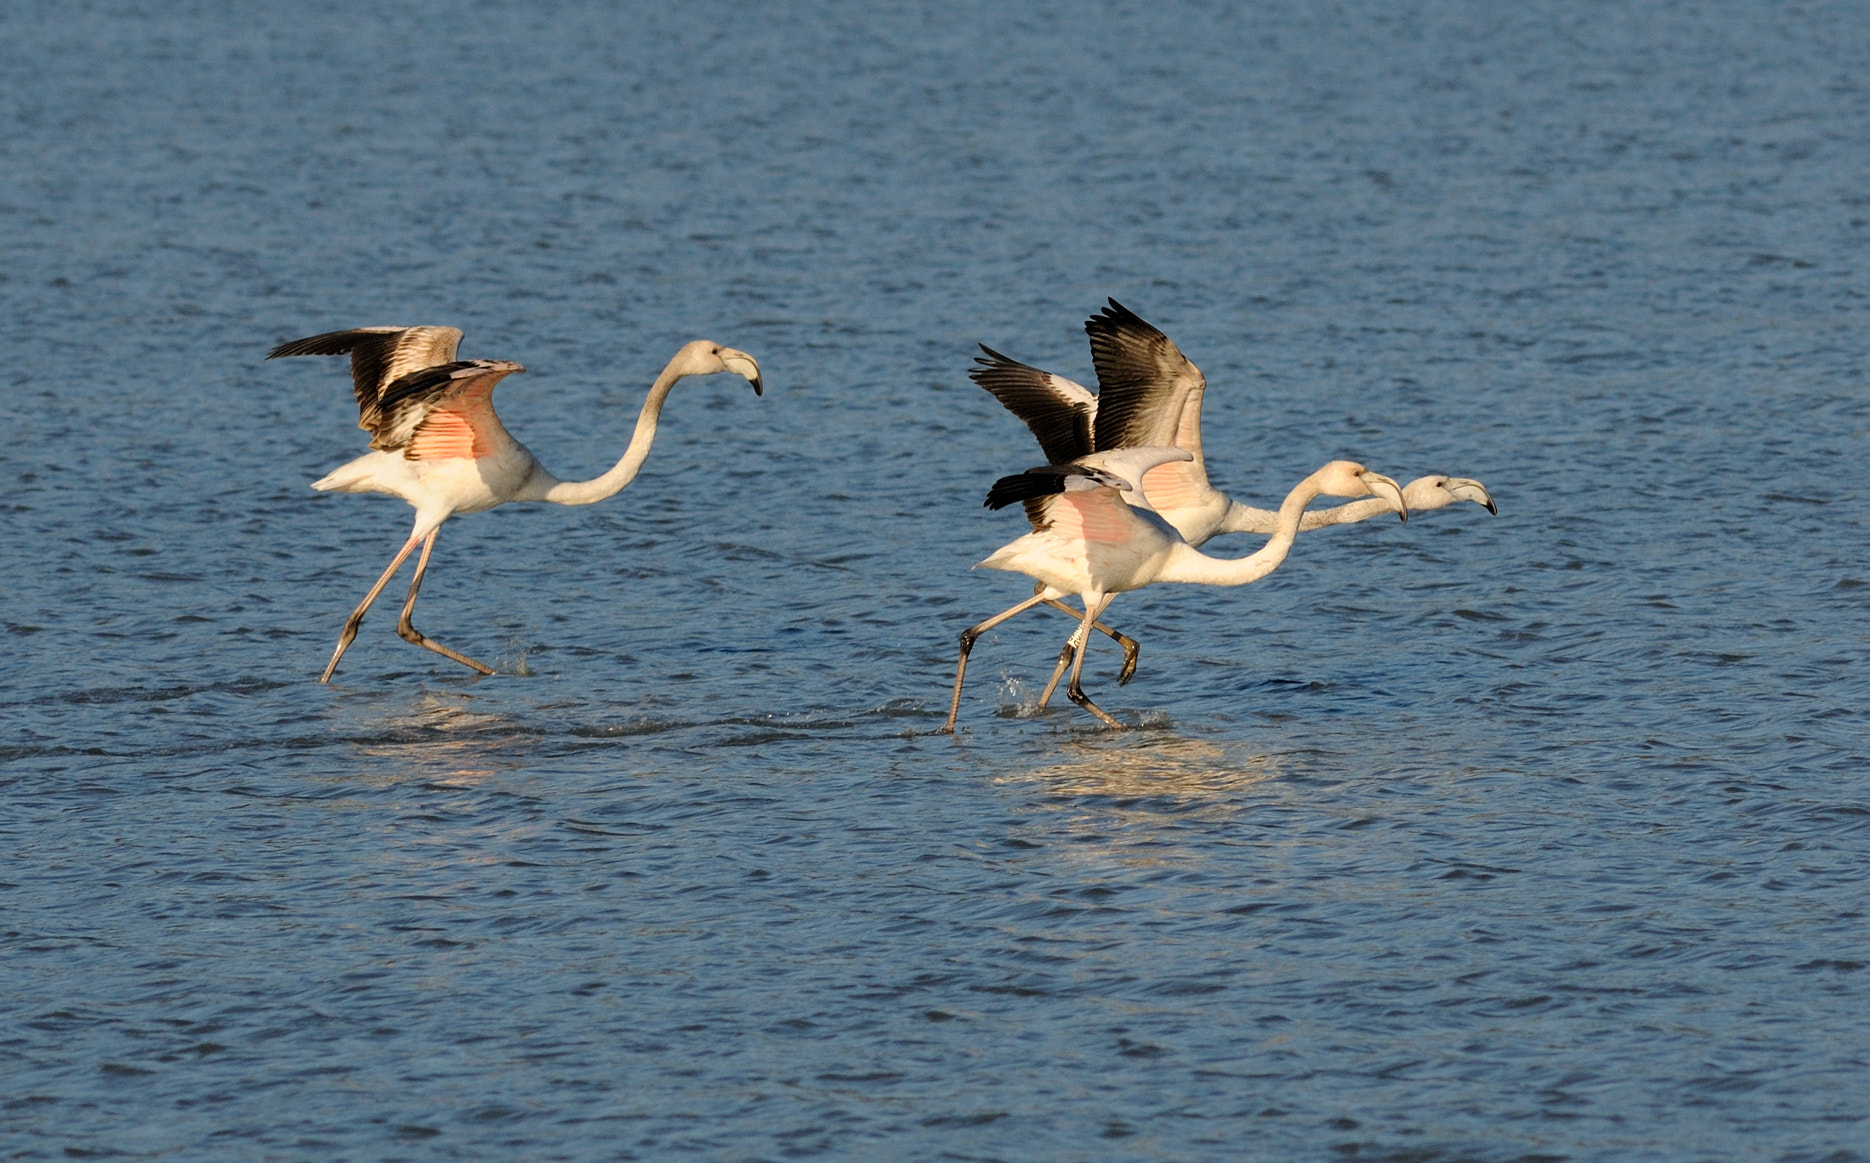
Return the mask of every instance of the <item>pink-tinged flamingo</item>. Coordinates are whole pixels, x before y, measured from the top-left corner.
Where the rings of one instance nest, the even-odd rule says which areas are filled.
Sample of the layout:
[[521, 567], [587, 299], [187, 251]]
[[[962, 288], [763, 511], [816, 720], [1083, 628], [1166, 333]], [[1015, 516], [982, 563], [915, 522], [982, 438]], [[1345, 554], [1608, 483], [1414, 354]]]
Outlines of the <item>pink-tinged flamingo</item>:
[[1072, 667], [1067, 697], [1114, 729], [1123, 729], [1119, 722], [1097, 707], [1081, 690], [1081, 674], [1090, 633], [1114, 595], [1162, 582], [1237, 586], [1260, 580], [1285, 560], [1295, 539], [1305, 507], [1319, 495], [1346, 497], [1374, 496], [1407, 520], [1401, 487], [1389, 478], [1349, 461], [1333, 461], [1300, 482], [1282, 503], [1273, 536], [1260, 550], [1242, 559], [1217, 559], [1198, 552], [1169, 524], [1148, 507], [1147, 489], [1138, 484], [1159, 466], [1191, 463], [1194, 454], [1182, 448], [1146, 447], [1099, 452], [999, 479], [990, 491], [985, 505], [995, 509], [1023, 500], [1033, 531], [992, 553], [979, 566], [1028, 574], [1038, 583], [1034, 596], [962, 632], [951, 709], [942, 731], [954, 732], [969, 653], [977, 636], [1031, 607], [1075, 592], [1085, 604], [1080, 624], [1066, 646]]
[[588, 481], [569, 482], [558, 479], [504, 429], [494, 411], [490, 394], [505, 376], [526, 370], [518, 362], [455, 359], [462, 331], [451, 327], [368, 327], [321, 334], [279, 345], [267, 357], [349, 354], [360, 427], [372, 434], [372, 451], [332, 471], [311, 486], [322, 491], [386, 494], [402, 498], [416, 508], [415, 525], [407, 541], [346, 621], [335, 650], [319, 681], [329, 682], [368, 609], [419, 543], [421, 552], [397, 629], [400, 637], [487, 675], [494, 669], [425, 637], [412, 624], [412, 613], [441, 523], [452, 515], [480, 512], [514, 500], [586, 505], [610, 497], [631, 483], [650, 452], [662, 405], [676, 382], [686, 376], [733, 372], [749, 380], [757, 396], [763, 389], [757, 362], [748, 354], [701, 339], [684, 345], [652, 384], [626, 451], [610, 471]]
[[[1100, 390], [1096, 394], [1068, 379], [1009, 358], [983, 344], [970, 377], [1028, 425], [1052, 464], [1063, 464], [1091, 452], [1125, 447], [1164, 446], [1187, 449], [1194, 459], [1153, 468], [1140, 483], [1152, 507], [1194, 547], [1228, 533], [1273, 534], [1278, 513], [1241, 504], [1213, 487], [1206, 474], [1200, 424], [1206, 377], [1164, 333], [1112, 299], [1107, 307], [1085, 322]], [[1407, 499], [1412, 513], [1470, 500], [1497, 514], [1493, 500], [1478, 480], [1430, 475], [1411, 482]], [[1300, 531], [1359, 522], [1392, 510], [1382, 501], [1364, 501], [1305, 513]]]
[[[1148, 446], [1180, 447], [1192, 453], [1192, 461], [1157, 466], [1139, 483], [1152, 508], [1194, 547], [1227, 533], [1273, 534], [1279, 514], [1245, 505], [1214, 489], [1206, 474], [1200, 426], [1205, 377], [1164, 333], [1112, 299], [1104, 310], [1085, 321], [1100, 391], [1095, 394], [1073, 381], [1007, 357], [985, 345], [969, 376], [1027, 424], [1052, 463], [1061, 464], [1100, 449]], [[1496, 505], [1480, 481], [1436, 475], [1421, 477], [1404, 487], [1405, 501], [1411, 512], [1437, 509], [1470, 500], [1497, 514]], [[1385, 500], [1372, 499], [1303, 514], [1300, 531], [1359, 522], [1393, 511]], [[1134, 640], [1099, 621], [1094, 627], [1117, 641], [1125, 652], [1118, 685], [1125, 685], [1134, 675], [1139, 649]], [[1072, 650], [1068, 642], [1039, 705], [1048, 705]], [[1078, 619], [1081, 614], [1059, 600], [1040, 601]]]

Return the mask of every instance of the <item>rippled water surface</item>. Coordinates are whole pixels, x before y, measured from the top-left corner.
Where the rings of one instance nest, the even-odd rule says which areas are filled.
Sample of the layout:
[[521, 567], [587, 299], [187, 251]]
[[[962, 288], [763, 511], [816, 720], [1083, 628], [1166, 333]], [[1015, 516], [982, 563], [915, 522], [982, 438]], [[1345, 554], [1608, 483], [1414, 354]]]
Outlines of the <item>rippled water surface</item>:
[[[127, 1158], [1864, 1159], [1870, 1138], [1865, 448], [1870, 26], [1859, 4], [1167, 3], [1103, 5], [609, 4], [8, 5], [0, 14], [0, 347], [7, 359], [0, 758], [0, 1155]], [[1281, 572], [1245, 590], [1175, 587], [1119, 598], [1109, 618], [1144, 644], [1137, 681], [1119, 689], [1110, 644], [1094, 646], [1086, 689], [1134, 731], [1032, 704], [1069, 623], [1042, 611], [981, 639], [957, 739], [939, 737], [959, 630], [1025, 595], [1022, 578], [968, 568], [1025, 526], [978, 503], [993, 478], [1038, 461], [1028, 432], [964, 377], [976, 343], [1088, 380], [1081, 321], [1109, 295], [1165, 328], [1208, 375], [1207, 455], [1220, 487], [1265, 506], [1324, 460], [1351, 455], [1404, 480], [1437, 470], [1482, 478], [1500, 501], [1307, 535]], [[406, 505], [305, 487], [364, 448], [339, 360], [261, 361], [272, 344], [326, 329], [387, 322], [460, 325], [464, 355], [525, 362], [498, 396], [505, 423], [563, 477], [593, 475], [617, 457], [645, 387], [681, 342], [703, 335], [761, 358], [765, 398], [730, 376], [683, 382], [637, 483], [598, 508], [510, 507], [445, 525], [419, 613], [426, 632], [503, 670], [487, 680], [396, 639], [394, 597], [372, 615], [331, 688], [315, 682], [341, 623], [408, 531]]]

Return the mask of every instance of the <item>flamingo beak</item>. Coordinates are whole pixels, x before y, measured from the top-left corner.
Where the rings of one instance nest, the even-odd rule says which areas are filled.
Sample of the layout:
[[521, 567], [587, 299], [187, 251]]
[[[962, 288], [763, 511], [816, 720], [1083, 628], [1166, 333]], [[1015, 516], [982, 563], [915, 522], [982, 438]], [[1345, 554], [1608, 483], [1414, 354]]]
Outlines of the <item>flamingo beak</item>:
[[1367, 470], [1358, 475], [1372, 495], [1383, 498], [1397, 511], [1402, 521], [1408, 521], [1408, 511], [1401, 486], [1394, 480], [1382, 474]]
[[1447, 478], [1445, 489], [1458, 500], [1474, 502], [1486, 508], [1490, 514], [1497, 515], [1498, 511], [1495, 503], [1488, 491], [1479, 481], [1466, 478]]
[[750, 355], [734, 349], [722, 348], [719, 355], [727, 370], [739, 375], [748, 380], [757, 396], [763, 395], [761, 374], [757, 362]]

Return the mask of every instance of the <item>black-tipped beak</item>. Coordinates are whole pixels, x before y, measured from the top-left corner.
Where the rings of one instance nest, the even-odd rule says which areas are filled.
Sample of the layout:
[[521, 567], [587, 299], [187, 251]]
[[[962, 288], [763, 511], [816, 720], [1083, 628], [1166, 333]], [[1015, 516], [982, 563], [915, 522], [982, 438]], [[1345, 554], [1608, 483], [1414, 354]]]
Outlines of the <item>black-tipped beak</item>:
[[1494, 501], [1489, 492], [1481, 482], [1467, 478], [1448, 478], [1444, 487], [1452, 495], [1459, 500], [1470, 501], [1479, 504], [1488, 510], [1490, 514], [1497, 516], [1498, 511]]
[[729, 348], [721, 348], [718, 353], [727, 370], [744, 377], [751, 385], [757, 397], [763, 394], [763, 387], [761, 373], [756, 360], [751, 356], [744, 352]]
[[1366, 470], [1359, 475], [1372, 494], [1388, 501], [1397, 512], [1400, 520], [1406, 523], [1408, 519], [1408, 510], [1402, 487], [1392, 478], [1373, 471]]

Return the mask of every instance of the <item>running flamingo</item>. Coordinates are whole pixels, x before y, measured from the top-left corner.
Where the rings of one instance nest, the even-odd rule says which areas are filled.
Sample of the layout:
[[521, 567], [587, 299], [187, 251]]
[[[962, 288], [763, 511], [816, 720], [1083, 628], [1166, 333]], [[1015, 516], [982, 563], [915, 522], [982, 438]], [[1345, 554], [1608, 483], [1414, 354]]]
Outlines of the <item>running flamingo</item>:
[[[1245, 505], [1214, 488], [1206, 475], [1200, 426], [1205, 377], [1164, 333], [1111, 298], [1108, 307], [1085, 322], [1100, 390], [1096, 395], [1071, 380], [1009, 358], [983, 344], [970, 377], [1028, 425], [1052, 463], [1063, 464], [1096, 450], [1143, 446], [1174, 446], [1190, 451], [1193, 460], [1156, 466], [1140, 484], [1152, 508], [1194, 547], [1227, 533], [1273, 534], [1277, 527], [1278, 513]], [[1436, 474], [1415, 479], [1403, 491], [1410, 512], [1438, 509], [1469, 500], [1497, 514], [1495, 503], [1480, 481]], [[1372, 499], [1303, 514], [1300, 531], [1359, 522], [1393, 511], [1386, 500]], [[1099, 621], [1094, 627], [1117, 641], [1125, 652], [1118, 685], [1133, 678], [1139, 650], [1136, 641]], [[1047, 705], [1072, 650], [1068, 643], [1040, 700]], [[1080, 619], [1081, 614], [1056, 598], [1040, 602]]]
[[1241, 559], [1218, 559], [1202, 554], [1151, 509], [1143, 481], [1159, 466], [1191, 463], [1195, 455], [1180, 447], [1141, 447], [1094, 453], [999, 479], [988, 494], [986, 506], [995, 509], [1023, 500], [1033, 530], [979, 562], [980, 566], [1028, 574], [1038, 582], [1034, 596], [962, 632], [951, 708], [942, 732], [954, 732], [969, 653], [978, 635], [1034, 606], [1076, 592], [1085, 605], [1080, 624], [1066, 646], [1072, 662], [1068, 698], [1114, 729], [1123, 725], [1095, 705], [1082, 691], [1080, 679], [1089, 635], [1114, 595], [1160, 582], [1239, 586], [1261, 579], [1285, 560], [1295, 539], [1306, 505], [1318, 496], [1379, 497], [1389, 509], [1408, 519], [1401, 487], [1387, 477], [1348, 461], [1332, 461], [1300, 482], [1281, 504], [1273, 537], [1258, 551]]
[[753, 356], [700, 339], [682, 347], [651, 386], [626, 452], [608, 472], [585, 482], [560, 481], [503, 428], [492, 407], [491, 393], [505, 376], [526, 370], [515, 361], [455, 360], [462, 331], [451, 327], [419, 327], [368, 327], [321, 334], [279, 345], [266, 357], [349, 354], [360, 427], [372, 434], [372, 451], [332, 471], [311, 486], [322, 491], [389, 494], [404, 499], [417, 509], [414, 529], [393, 560], [348, 618], [320, 682], [329, 682], [368, 609], [418, 544], [422, 549], [397, 629], [400, 637], [487, 675], [494, 669], [425, 637], [412, 624], [412, 613], [441, 523], [453, 515], [480, 512], [514, 500], [586, 505], [612, 496], [631, 482], [649, 454], [661, 408], [677, 379], [730, 371], [749, 380], [757, 396], [762, 390], [759, 368]]

